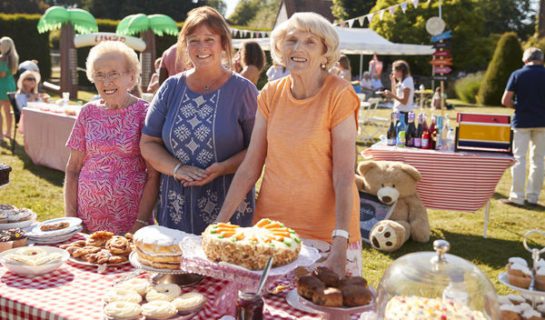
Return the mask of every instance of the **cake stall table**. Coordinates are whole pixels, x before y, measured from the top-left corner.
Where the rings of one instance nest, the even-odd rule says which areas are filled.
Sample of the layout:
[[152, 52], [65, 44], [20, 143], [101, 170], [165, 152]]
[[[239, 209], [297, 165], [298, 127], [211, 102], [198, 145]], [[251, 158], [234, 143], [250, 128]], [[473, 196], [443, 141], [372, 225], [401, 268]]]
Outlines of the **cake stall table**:
[[[97, 268], [92, 266], [83, 266], [66, 263], [54, 272], [33, 278], [27, 278], [12, 273], [0, 265], [0, 319], [7, 320], [31, 319], [36, 320], [102, 320], [102, 298], [105, 290], [124, 278], [134, 276], [135, 269], [129, 264], [114, 268], [110, 267], [102, 274], [97, 273]], [[183, 292], [198, 291], [206, 296], [207, 302], [201, 311], [191, 319], [202, 320], [219, 319], [223, 316], [230, 313], [215, 307], [218, 299], [222, 298], [222, 294], [229, 285], [229, 281], [207, 277], [194, 286], [181, 288]], [[301, 311], [290, 306], [286, 301], [286, 292], [265, 296], [264, 320], [292, 320], [296, 319], [317, 320], [321, 319], [320, 315]], [[82, 235], [77, 235], [66, 243], [82, 239]], [[172, 319], [177, 320], [187, 319], [183, 315]], [[234, 305], [236, 301], [229, 301]], [[352, 318], [358, 319], [359, 315]]]

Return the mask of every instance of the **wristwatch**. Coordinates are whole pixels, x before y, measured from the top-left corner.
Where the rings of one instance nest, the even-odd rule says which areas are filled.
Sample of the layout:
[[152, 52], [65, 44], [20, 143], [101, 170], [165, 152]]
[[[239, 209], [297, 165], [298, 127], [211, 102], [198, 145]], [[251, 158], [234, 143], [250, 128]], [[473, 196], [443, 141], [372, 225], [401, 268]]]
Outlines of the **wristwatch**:
[[348, 242], [349, 236], [349, 232], [345, 230], [341, 229], [334, 229], [332, 233], [332, 238], [339, 237], [345, 238]]

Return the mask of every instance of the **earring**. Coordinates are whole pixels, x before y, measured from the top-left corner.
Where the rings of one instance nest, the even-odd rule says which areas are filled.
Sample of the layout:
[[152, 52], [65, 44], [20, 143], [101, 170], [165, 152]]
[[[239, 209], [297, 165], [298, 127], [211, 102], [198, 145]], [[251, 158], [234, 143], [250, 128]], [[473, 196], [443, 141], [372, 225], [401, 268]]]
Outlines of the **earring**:
[[320, 65], [321, 69], [325, 70], [326, 69], [326, 65], [327, 64], [323, 63], [321, 64]]

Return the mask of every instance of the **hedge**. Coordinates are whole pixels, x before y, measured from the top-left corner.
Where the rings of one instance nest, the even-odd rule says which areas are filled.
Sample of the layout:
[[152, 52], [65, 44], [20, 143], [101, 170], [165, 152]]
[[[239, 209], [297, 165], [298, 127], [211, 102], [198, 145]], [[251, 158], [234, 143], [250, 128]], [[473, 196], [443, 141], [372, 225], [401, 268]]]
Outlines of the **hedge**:
[[38, 60], [42, 79], [49, 79], [51, 75], [51, 64], [49, 43], [48, 34], [39, 34], [37, 30], [37, 24], [41, 15], [37, 14], [0, 14], [0, 36], [7, 36], [13, 39], [20, 58], [20, 62], [27, 60]]

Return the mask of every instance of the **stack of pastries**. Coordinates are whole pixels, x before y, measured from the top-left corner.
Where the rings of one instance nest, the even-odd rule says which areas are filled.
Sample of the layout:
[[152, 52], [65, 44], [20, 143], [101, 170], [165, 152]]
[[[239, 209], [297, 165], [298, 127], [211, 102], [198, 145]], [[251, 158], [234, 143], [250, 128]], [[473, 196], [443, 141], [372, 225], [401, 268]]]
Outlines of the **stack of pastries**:
[[507, 275], [508, 281], [511, 285], [522, 288], [527, 289], [529, 288], [532, 280], [532, 272], [528, 266], [527, 261], [521, 258], [517, 257], [512, 257], [508, 259], [508, 263], [506, 267], [507, 271]]
[[508, 295], [506, 296], [499, 296], [498, 299], [500, 306], [500, 320], [541, 320], [545, 319], [545, 303], [538, 304], [533, 307], [532, 306], [533, 301], [527, 300], [523, 297], [519, 295]]
[[104, 295], [103, 299], [105, 303], [104, 312], [106, 318], [115, 320], [140, 319], [144, 316], [148, 319], [167, 319], [171, 318], [177, 314], [186, 314], [194, 312], [201, 308], [206, 303], [206, 297], [198, 292], [189, 292], [183, 294], [181, 288], [175, 284], [162, 284], [152, 285], [148, 279], [140, 278], [133, 278], [118, 284], [114, 287], [107, 290]]
[[98, 231], [93, 233], [85, 240], [76, 241], [69, 244], [61, 245], [60, 247], [68, 251], [71, 256], [78, 260], [96, 264], [117, 264], [126, 262], [130, 253], [132, 252], [132, 236], [129, 232], [124, 236], [115, 236], [112, 232], [104, 231]]
[[353, 307], [371, 304], [373, 298], [372, 294], [368, 287], [367, 282], [363, 277], [349, 277], [341, 279], [332, 271], [324, 267], [318, 267], [312, 274], [304, 275], [299, 278], [297, 282], [297, 291], [300, 296], [312, 302], [317, 305], [332, 307]]
[[242, 227], [228, 223], [221, 223], [213, 224], [207, 227], [202, 236], [202, 247], [208, 259], [217, 262], [221, 261], [239, 265], [252, 270], [259, 270], [264, 269], [269, 257], [273, 256], [273, 267], [285, 265], [297, 259], [301, 248], [301, 240], [293, 229], [289, 228], [282, 223], [268, 219], [261, 219], [252, 227]]
[[134, 241], [139, 262], [144, 265], [158, 269], [163, 269], [176, 270], [180, 269], [180, 264], [182, 260], [182, 251], [179, 245], [180, 241], [188, 235], [181, 231], [156, 225], [152, 225], [139, 229], [134, 235]]

